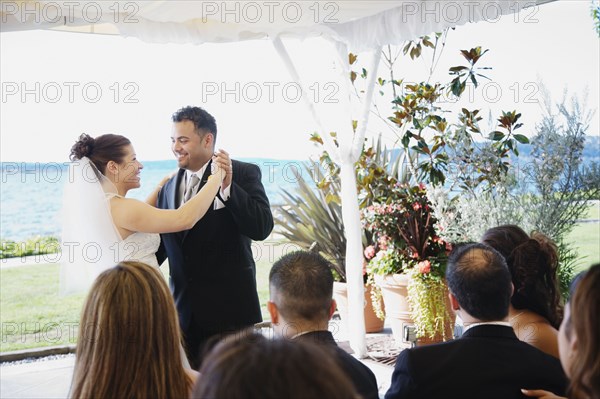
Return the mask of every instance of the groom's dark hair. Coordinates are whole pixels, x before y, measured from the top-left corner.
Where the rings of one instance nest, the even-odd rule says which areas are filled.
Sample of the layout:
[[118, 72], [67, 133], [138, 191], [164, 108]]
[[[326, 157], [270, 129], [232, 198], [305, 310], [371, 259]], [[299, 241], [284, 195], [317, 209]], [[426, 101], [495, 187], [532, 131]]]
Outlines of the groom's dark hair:
[[188, 120], [194, 123], [196, 132], [200, 135], [207, 133], [212, 133], [214, 137], [214, 141], [216, 142], [217, 132], [217, 128], [215, 118], [205, 110], [199, 107], [188, 106], [180, 109], [172, 115], [172, 122], [180, 122]]

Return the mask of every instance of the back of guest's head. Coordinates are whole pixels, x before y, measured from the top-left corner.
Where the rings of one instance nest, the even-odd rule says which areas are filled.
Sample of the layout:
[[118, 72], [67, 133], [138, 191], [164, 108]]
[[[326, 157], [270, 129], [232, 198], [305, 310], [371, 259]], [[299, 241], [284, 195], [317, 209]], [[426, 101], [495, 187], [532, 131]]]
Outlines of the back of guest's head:
[[512, 289], [510, 275], [503, 257], [495, 250], [484, 244], [472, 243], [456, 247], [449, 256], [446, 277], [449, 289], [463, 309], [470, 315], [482, 321], [493, 321], [502, 320], [507, 316]]
[[[569, 399], [600, 399], [600, 264], [595, 264], [578, 280], [572, 297], [568, 304], [569, 310], [569, 315], [563, 322], [559, 336], [559, 342], [561, 361], [571, 381], [568, 394]], [[566, 341], [562, 338], [566, 335]]]
[[101, 273], [95, 281], [87, 297], [82, 312], [77, 347], [76, 360], [70, 397], [79, 398], [111, 398], [184, 397], [188, 395], [191, 381], [184, 372], [180, 348], [180, 334], [177, 314], [172, 297], [164, 278], [158, 269], [139, 262], [121, 262], [116, 266]]
[[80, 135], [77, 141], [71, 148], [70, 158], [73, 162], [87, 156], [90, 160], [102, 174], [105, 174], [107, 164], [111, 160], [121, 165], [126, 155], [126, 147], [131, 144], [130, 140], [123, 136], [114, 134], [106, 134], [94, 138], [84, 133]]
[[283, 256], [272, 266], [269, 277], [269, 283], [271, 294], [271, 299], [277, 306], [281, 315], [289, 321], [294, 320], [313, 320], [328, 319], [331, 305], [333, 289], [333, 277], [328, 261], [318, 254], [305, 251], [296, 251]]
[[528, 309], [544, 317], [555, 327], [559, 326], [562, 315], [561, 301], [557, 275], [558, 261], [558, 254], [556, 245], [547, 237], [541, 233], [537, 232], [532, 233], [531, 237], [519, 227], [514, 225], [503, 225], [486, 230], [482, 238], [482, 242], [494, 248], [504, 256], [511, 274], [514, 287], [514, 293], [510, 303], [517, 309]]
[[345, 399], [358, 397], [352, 383], [332, 358], [323, 354], [322, 349], [309, 343], [283, 339], [270, 340], [259, 334], [250, 332], [244, 332], [225, 339], [216, 345], [205, 358], [199, 371], [200, 375], [192, 393], [193, 399], [205, 399], [220, 398], [227, 399], [258, 398], [265, 399], [336, 398]]

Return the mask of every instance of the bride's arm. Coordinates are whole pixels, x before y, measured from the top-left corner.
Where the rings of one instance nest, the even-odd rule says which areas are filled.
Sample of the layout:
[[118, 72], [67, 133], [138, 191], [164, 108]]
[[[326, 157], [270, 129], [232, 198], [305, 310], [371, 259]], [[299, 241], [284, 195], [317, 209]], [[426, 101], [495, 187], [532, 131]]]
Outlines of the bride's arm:
[[217, 167], [217, 171], [209, 177], [208, 181], [196, 195], [176, 210], [169, 210], [159, 209], [138, 200], [116, 197], [111, 200], [111, 209], [114, 223], [117, 227], [136, 232], [159, 233], [177, 232], [190, 229], [203, 217], [213, 202], [225, 175], [221, 168]]
[[161, 188], [177, 173], [175, 172], [172, 173], [164, 177], [147, 198], [145, 202], [150, 205], [154, 207], [158, 206], [157, 205], [158, 195]]

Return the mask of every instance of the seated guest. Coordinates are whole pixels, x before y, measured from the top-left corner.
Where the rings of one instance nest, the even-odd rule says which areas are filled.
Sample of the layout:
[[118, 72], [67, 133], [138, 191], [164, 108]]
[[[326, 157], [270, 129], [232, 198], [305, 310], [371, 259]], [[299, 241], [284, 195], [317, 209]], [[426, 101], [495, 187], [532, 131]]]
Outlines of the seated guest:
[[180, 345], [181, 339], [177, 314], [172, 296], [163, 276], [158, 269], [139, 262], [121, 262], [116, 266], [101, 273], [95, 281], [86, 299], [81, 318], [70, 398], [183, 398], [188, 397], [197, 375], [196, 371], [184, 369]]
[[282, 339], [270, 340], [257, 333], [242, 331], [225, 338], [211, 349], [203, 360], [198, 380], [192, 394], [193, 399], [240, 399], [244, 398], [271, 399], [285, 398], [290, 399], [312, 398], [355, 399], [359, 398], [351, 382], [332, 359], [322, 356], [321, 350], [315, 344], [293, 342]]
[[276, 336], [293, 339], [297, 341], [310, 341], [318, 344], [328, 349], [326, 353], [331, 355], [340, 364], [347, 375], [354, 383], [357, 391], [365, 398], [378, 398], [378, 388], [375, 376], [368, 367], [342, 349], [338, 347], [332, 333], [328, 331], [328, 322], [336, 308], [336, 302], [332, 299], [333, 285], [333, 277], [328, 263], [324, 258], [317, 254], [304, 251], [298, 251], [286, 255], [281, 258], [273, 265], [269, 276], [270, 298], [267, 305], [271, 318], [273, 329]]
[[495, 250], [483, 244], [468, 244], [455, 248], [449, 257], [446, 274], [452, 308], [464, 323], [465, 331], [461, 338], [450, 342], [404, 350], [399, 355], [392, 375], [391, 384], [385, 399], [414, 398], [456, 398], [467, 399], [494, 398], [503, 399], [522, 398], [521, 388], [539, 388], [562, 393], [566, 387], [566, 378], [560, 366], [559, 360], [519, 340], [508, 322], [508, 311], [512, 288], [510, 273], [502, 256]]
[[513, 225], [504, 225], [487, 230], [483, 236], [481, 241], [497, 250], [504, 256], [511, 274], [514, 290], [509, 311], [509, 321], [519, 339], [530, 344], [543, 351], [558, 358], [558, 329], [562, 316], [561, 297], [557, 279], [558, 255], [556, 246], [551, 240], [541, 233], [534, 233], [530, 236], [517, 226]]
[[[600, 399], [600, 277], [600, 264], [595, 264], [577, 282], [575, 291], [565, 309], [565, 316], [559, 330], [559, 349], [561, 362], [566, 373], [570, 380], [567, 396], [571, 399]], [[560, 398], [550, 392], [542, 390], [523, 390], [527, 396], [545, 399]]]

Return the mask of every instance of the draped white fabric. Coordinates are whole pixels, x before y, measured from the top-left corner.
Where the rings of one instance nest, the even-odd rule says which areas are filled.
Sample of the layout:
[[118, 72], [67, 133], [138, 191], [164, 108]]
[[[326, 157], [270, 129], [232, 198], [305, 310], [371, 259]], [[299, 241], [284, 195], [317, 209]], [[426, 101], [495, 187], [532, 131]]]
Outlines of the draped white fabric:
[[533, 6], [537, 3], [533, 0], [459, 0], [455, 0], [311, 1], [131, 1], [126, 0], [104, 1], [64, 1], [44, 0], [40, 1], [3, 1], [1, 9], [2, 31], [33, 29], [54, 29], [93, 33], [117, 34], [136, 37], [148, 42], [163, 43], [183, 43], [230, 42], [281, 36], [302, 38], [320, 36], [344, 43], [355, 52], [388, 44], [400, 44], [405, 40], [453, 26], [484, 20], [494, 21], [504, 14], [517, 12], [524, 7]]
[[[156, 43], [216, 43], [271, 38], [293, 78], [302, 81], [279, 38], [293, 37], [297, 38], [322, 37], [335, 43], [340, 87], [349, 86], [347, 58], [348, 49], [355, 53], [368, 50], [376, 52], [382, 45], [395, 44], [453, 26], [485, 20], [495, 22], [501, 15], [518, 12], [522, 9], [554, 0], [459, 0], [309, 1], [89, 1], [45, 1], [2, 1], [1, 15], [2, 31], [37, 29], [52, 29], [86, 33], [117, 34]], [[332, 157], [341, 166], [343, 216], [348, 245], [346, 258], [351, 325], [350, 344], [358, 356], [366, 355], [363, 317], [362, 252], [356, 186], [353, 165], [360, 153], [368, 120], [373, 81], [371, 80], [359, 119], [352, 116], [349, 95], [338, 106], [344, 109], [344, 117], [332, 124], [322, 120], [332, 113], [309, 106], [323, 137], [330, 131], [337, 131], [340, 148], [334, 148], [331, 140], [325, 140]], [[357, 133], [353, 134], [350, 122], [353, 118], [360, 120]], [[377, 62], [373, 62], [371, 71], [376, 70]]]
[[101, 272], [115, 265], [123, 257], [119, 252], [120, 237], [113, 222], [106, 194], [116, 194], [117, 191], [112, 182], [101, 174], [86, 156], [81, 159], [71, 163], [69, 169], [69, 179], [66, 183], [63, 195], [62, 216], [62, 231], [60, 281], [60, 293], [64, 295], [79, 292], [85, 292]]

